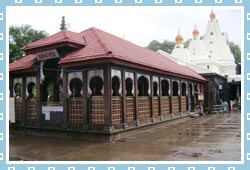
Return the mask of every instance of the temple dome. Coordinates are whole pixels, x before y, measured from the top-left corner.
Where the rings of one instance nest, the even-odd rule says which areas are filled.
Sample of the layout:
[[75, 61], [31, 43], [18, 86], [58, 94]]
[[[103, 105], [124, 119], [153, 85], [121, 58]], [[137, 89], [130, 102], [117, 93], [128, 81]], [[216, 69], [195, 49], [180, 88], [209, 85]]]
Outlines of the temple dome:
[[181, 36], [180, 31], [178, 31], [178, 36], [177, 34], [175, 41], [176, 39], [176, 44], [183, 44], [183, 40], [184, 42], [182, 35]]
[[199, 34], [199, 30], [195, 27], [194, 31], [193, 29], [193, 34], [194, 38], [198, 38], [200, 33]]

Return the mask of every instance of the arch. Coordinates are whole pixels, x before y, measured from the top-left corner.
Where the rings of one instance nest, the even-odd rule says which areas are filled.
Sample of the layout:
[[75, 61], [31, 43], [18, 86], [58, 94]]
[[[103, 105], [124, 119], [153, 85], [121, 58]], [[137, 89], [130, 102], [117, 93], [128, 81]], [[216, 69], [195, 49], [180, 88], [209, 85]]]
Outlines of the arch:
[[60, 78], [57, 70], [60, 68], [60, 65], [58, 65], [59, 58], [54, 58], [43, 61], [45, 62], [41, 65], [44, 67], [40, 68], [43, 70], [41, 70], [45, 78], [41, 77], [42, 82], [41, 89], [42, 93], [41, 94], [43, 103], [44, 102], [60, 102], [59, 99], [59, 86], [58, 81]]
[[98, 96], [102, 95], [102, 91], [104, 83], [102, 78], [98, 76], [93, 76], [90, 80], [89, 84], [91, 92], [92, 92], [92, 96]]
[[112, 88], [113, 94], [111, 95], [115, 96], [119, 96], [120, 94], [119, 95], [120, 84], [120, 80], [118, 76], [113, 76], [112, 81]]
[[140, 76], [138, 79], [138, 92], [139, 90], [138, 96], [148, 96], [149, 83], [148, 79], [144, 76]]
[[126, 96], [133, 96], [132, 92], [133, 88], [133, 80], [130, 78], [126, 78], [125, 82], [126, 84]]
[[36, 84], [33, 82], [29, 82], [27, 86], [28, 96], [28, 98], [32, 98], [36, 96]]
[[186, 83], [183, 82], [182, 85], [182, 96], [186, 96], [186, 91], [187, 93], [186, 87]]
[[45, 77], [45, 79], [53, 79], [51, 80], [55, 79], [57, 74], [58, 60], [57, 58], [53, 59], [50, 59], [46, 61], [45, 62], [43, 65], [43, 73]]
[[162, 89], [162, 96], [169, 96], [169, 84], [168, 80], [165, 79], [161, 81]]
[[71, 80], [69, 84], [70, 89], [71, 93], [71, 97], [81, 97], [81, 92], [83, 84], [81, 80], [78, 78], [75, 78], [71, 79]]
[[173, 81], [173, 96], [179, 96], [179, 85], [177, 81]]
[[22, 96], [22, 84], [20, 83], [16, 83], [14, 89], [15, 95], [18, 96]]
[[155, 80], [153, 83], [153, 96], [158, 96], [158, 84]]

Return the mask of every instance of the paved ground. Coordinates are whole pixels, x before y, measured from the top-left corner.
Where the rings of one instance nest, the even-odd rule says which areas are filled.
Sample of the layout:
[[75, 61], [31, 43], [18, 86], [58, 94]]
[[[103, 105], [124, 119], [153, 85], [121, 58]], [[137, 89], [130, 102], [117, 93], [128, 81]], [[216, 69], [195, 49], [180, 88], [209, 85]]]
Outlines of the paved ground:
[[210, 161], [214, 160], [225, 161], [240, 161], [241, 155], [241, 117], [240, 113], [227, 113], [229, 114], [209, 115], [196, 118], [182, 119], [171, 122], [162, 123], [156, 126], [147, 127], [134, 131], [129, 136], [122, 138], [118, 141], [110, 143], [97, 141], [93, 142], [78, 139], [57, 139], [37, 137], [30, 137], [10, 136], [10, 160], [29, 160], [33, 161], [38, 160], [46, 161], [50, 160], [57, 161], [87, 161], [91, 160], [100, 161], [112, 161], [170, 161]]

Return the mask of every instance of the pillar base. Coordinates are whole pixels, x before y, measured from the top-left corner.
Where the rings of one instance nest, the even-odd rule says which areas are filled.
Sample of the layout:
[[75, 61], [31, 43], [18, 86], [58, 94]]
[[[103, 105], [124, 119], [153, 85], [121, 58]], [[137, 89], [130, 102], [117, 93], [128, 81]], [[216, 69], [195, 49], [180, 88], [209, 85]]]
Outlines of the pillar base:
[[164, 118], [161, 114], [160, 116], [160, 121], [163, 121], [164, 119]]
[[184, 116], [183, 115], [182, 111], [181, 113], [180, 111], [180, 117]]
[[127, 123], [123, 123], [122, 128], [123, 126], [123, 130], [124, 129], [128, 128], [128, 124]]
[[83, 124], [85, 125], [82, 125], [81, 129], [84, 130], [90, 129], [89, 128], [89, 126], [87, 124]]
[[112, 126], [104, 126], [103, 131], [109, 133], [115, 132], [114, 131], [114, 127]]
[[170, 115], [171, 118], [174, 118], [174, 114], [172, 112]]
[[139, 120], [136, 120], [135, 122], [136, 126], [139, 126], [141, 124]]
[[69, 127], [68, 123], [62, 123], [62, 128], [64, 129], [68, 129]]

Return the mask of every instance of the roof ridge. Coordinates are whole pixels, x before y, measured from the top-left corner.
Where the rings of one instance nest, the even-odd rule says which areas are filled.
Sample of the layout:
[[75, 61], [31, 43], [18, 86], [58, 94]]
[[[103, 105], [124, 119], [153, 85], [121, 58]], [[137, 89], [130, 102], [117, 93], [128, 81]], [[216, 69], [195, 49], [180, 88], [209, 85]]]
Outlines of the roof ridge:
[[89, 29], [92, 30], [95, 35], [96, 36], [98, 41], [101, 45], [102, 48], [103, 46], [104, 51], [107, 53], [112, 53], [112, 52], [107, 46], [102, 38], [98, 33], [98, 31], [101, 31], [93, 27]]
[[69, 32], [67, 31], [69, 30], [65, 29], [61, 31], [63, 31], [63, 34], [65, 38], [63, 39], [69, 39], [69, 37], [67, 33]]

